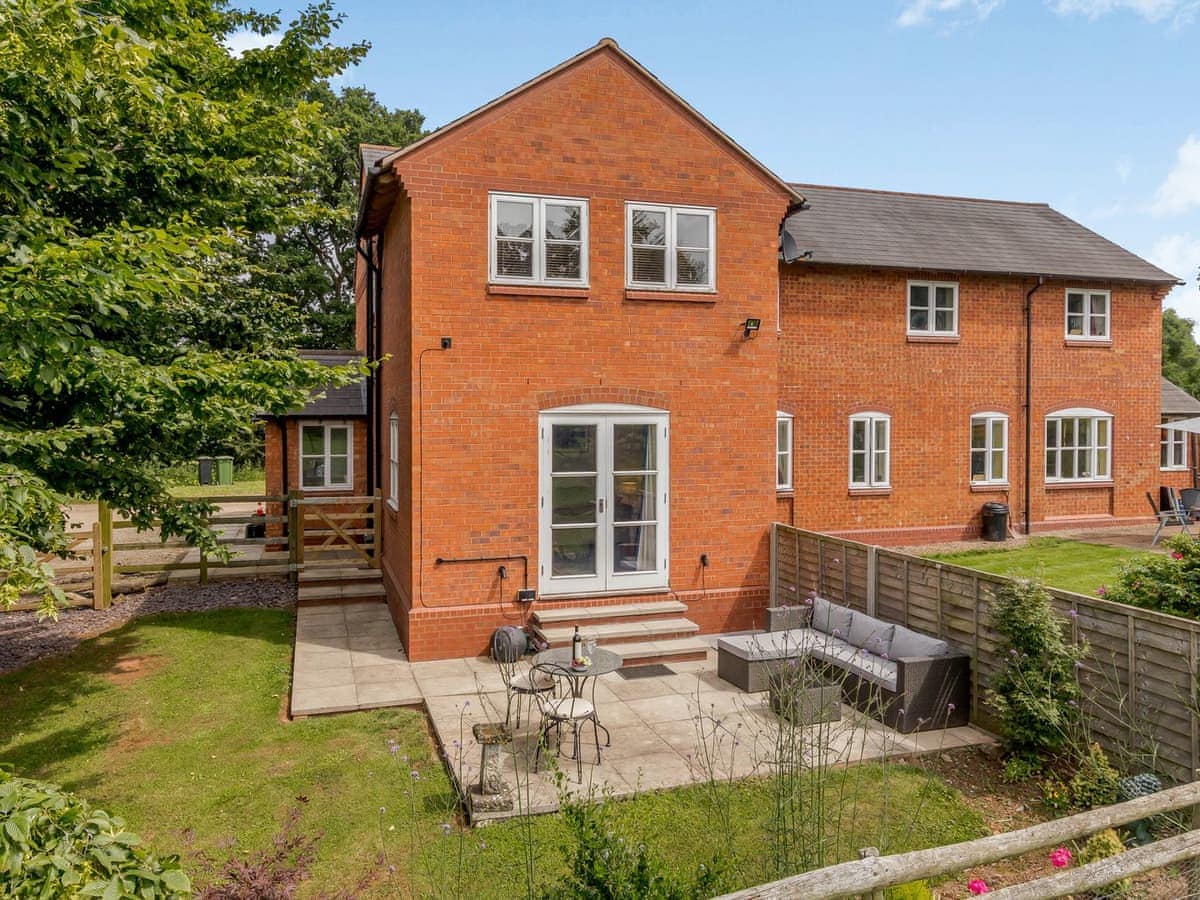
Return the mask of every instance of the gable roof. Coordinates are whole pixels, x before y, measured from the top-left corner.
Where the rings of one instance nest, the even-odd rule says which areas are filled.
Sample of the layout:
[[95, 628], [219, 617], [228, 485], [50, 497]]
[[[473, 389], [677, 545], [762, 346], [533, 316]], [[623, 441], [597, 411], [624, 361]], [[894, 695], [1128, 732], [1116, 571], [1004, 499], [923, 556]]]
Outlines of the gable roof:
[[606, 37], [587, 49], [479, 107], [435, 130], [419, 140], [376, 157], [374, 145], [365, 145], [360, 149], [367, 174], [360, 207], [356, 233], [373, 231], [380, 223], [379, 207], [390, 206], [388, 183], [380, 185], [384, 190], [383, 203], [372, 203], [372, 196], [380, 176], [386, 177], [394, 163], [444, 138], [496, 108], [513, 101], [537, 86], [594, 56], [604, 53], [611, 54], [680, 107], [687, 117], [703, 128], [768, 182], [774, 185], [798, 204], [805, 198], [795, 187], [776, 174], [689, 104], [620, 47], [614, 39]]
[[798, 184], [807, 201], [805, 208], [791, 212], [784, 223], [785, 260], [789, 262], [809, 250], [811, 262], [915, 270], [986, 273], [1175, 284], [1180, 280], [1044, 204], [1001, 201]]
[[1161, 411], [1163, 416], [1200, 416], [1200, 401], [1166, 378], [1161, 377]]

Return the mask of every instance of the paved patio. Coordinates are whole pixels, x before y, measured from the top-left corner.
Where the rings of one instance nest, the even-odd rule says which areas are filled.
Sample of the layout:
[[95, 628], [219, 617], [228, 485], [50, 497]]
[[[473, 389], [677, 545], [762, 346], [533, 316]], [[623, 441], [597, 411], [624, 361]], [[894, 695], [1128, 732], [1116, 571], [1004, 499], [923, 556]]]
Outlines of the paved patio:
[[[670, 664], [671, 675], [628, 680], [617, 673], [601, 676], [596, 683], [596, 704], [602, 722], [611, 730], [612, 747], [602, 748], [601, 763], [596, 766], [590, 726], [583, 729], [583, 780], [577, 784], [575, 760], [560, 759], [569, 792], [609, 790], [616, 798], [640, 791], [682, 786], [714, 776], [740, 778], [771, 771], [780, 720], [769, 710], [766, 694], [747, 694], [717, 677], [715, 650], [705, 660]], [[504, 721], [505, 695], [497, 668], [491, 661], [481, 658], [414, 663], [411, 667], [452, 775], [462, 788], [478, 781], [481, 755], [472, 735], [472, 724], [483, 721]], [[852, 764], [861, 761], [910, 756], [949, 748], [994, 743], [994, 737], [972, 726], [914, 735], [901, 735], [842, 705], [842, 721], [810, 727], [799, 743], [812, 762], [819, 749], [827, 764]], [[543, 764], [541, 773], [530, 775], [537, 731], [537, 712], [517, 732], [512, 746], [505, 748], [501, 773], [518, 798], [511, 812], [476, 814], [475, 821], [512, 817], [521, 811], [550, 812], [558, 807], [558, 791]], [[569, 736], [564, 742], [564, 755], [571, 752]]]
[[290, 710], [293, 717], [383, 707], [421, 704], [422, 695], [412, 674], [386, 604], [374, 601], [361, 603], [341, 603], [298, 607]]

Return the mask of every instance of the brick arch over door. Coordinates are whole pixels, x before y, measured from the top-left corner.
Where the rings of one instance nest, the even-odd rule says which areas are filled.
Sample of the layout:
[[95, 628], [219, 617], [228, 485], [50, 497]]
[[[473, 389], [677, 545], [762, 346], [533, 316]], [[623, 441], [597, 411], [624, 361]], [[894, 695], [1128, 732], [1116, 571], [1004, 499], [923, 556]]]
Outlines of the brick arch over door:
[[538, 395], [538, 408], [544, 410], [562, 407], [604, 403], [619, 403], [668, 410], [670, 405], [668, 396], [661, 392], [625, 387], [597, 385], [569, 390], [541, 392]]

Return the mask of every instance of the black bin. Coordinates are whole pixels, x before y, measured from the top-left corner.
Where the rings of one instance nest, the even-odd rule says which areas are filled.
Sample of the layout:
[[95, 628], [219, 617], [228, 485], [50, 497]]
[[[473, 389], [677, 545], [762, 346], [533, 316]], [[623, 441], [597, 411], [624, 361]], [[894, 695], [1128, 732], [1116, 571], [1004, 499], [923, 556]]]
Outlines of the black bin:
[[198, 468], [198, 483], [201, 485], [209, 485], [214, 483], [214, 461], [212, 457], [206, 456], [201, 456], [197, 458]]
[[983, 533], [982, 537], [984, 541], [1001, 542], [1006, 540], [1009, 509], [1007, 504], [993, 501], [984, 504], [982, 510]]

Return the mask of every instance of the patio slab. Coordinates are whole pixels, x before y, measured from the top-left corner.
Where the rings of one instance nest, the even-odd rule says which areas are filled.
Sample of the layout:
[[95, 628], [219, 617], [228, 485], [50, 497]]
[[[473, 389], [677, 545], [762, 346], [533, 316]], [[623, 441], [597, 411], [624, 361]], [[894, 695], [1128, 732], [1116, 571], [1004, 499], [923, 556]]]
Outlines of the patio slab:
[[[780, 722], [769, 709], [765, 693], [748, 694], [717, 677], [715, 649], [704, 660], [670, 663], [671, 675], [628, 680], [613, 672], [596, 679], [596, 704], [601, 721], [611, 732], [611, 747], [605, 747], [602, 733], [599, 765], [591, 725], [581, 727], [582, 776], [579, 780], [569, 730], [564, 734], [563, 755], [555, 764], [566, 776], [567, 794], [609, 791], [615, 797], [628, 797], [639, 791], [685, 786], [705, 780], [709, 776], [742, 778], [771, 772]], [[435, 734], [460, 791], [477, 780], [482, 751], [471, 736], [474, 723], [504, 721], [505, 695], [493, 664], [484, 658], [412, 664], [413, 677], [423, 693]], [[902, 735], [844, 705], [841, 721], [811, 726], [799, 741], [809, 761], [837, 765], [939, 752], [946, 748], [994, 743], [994, 737], [972, 726], [916, 735]], [[501, 775], [514, 791], [513, 811], [475, 814], [474, 822], [556, 811], [560, 801], [544, 751], [537, 773], [533, 769], [538, 733], [536, 712], [529, 721], [514, 727], [514, 741], [502, 750]]]
[[386, 606], [378, 601], [298, 606], [290, 711], [292, 716], [325, 714], [393, 706], [420, 705], [423, 695], [415, 679]]

